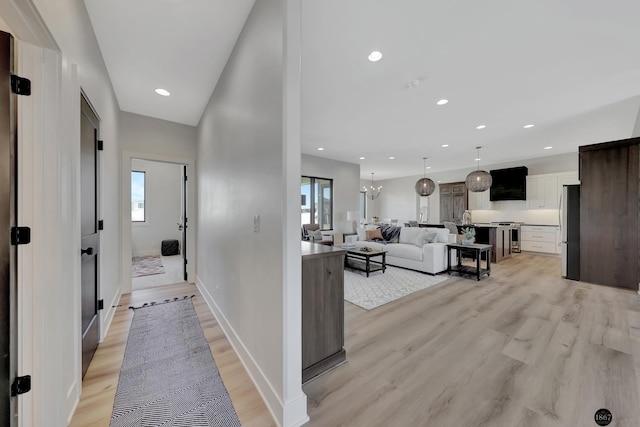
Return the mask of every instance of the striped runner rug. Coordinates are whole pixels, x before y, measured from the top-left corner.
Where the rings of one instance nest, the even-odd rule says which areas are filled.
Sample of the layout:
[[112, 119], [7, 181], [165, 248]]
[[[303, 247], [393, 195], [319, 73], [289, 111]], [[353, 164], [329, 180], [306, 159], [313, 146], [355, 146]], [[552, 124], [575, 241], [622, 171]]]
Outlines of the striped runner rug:
[[162, 303], [151, 303], [134, 309], [134, 315], [130, 329], [110, 423], [110, 427], [129, 426], [209, 426], [232, 427], [241, 425], [213, 358], [190, 298], [167, 300]]

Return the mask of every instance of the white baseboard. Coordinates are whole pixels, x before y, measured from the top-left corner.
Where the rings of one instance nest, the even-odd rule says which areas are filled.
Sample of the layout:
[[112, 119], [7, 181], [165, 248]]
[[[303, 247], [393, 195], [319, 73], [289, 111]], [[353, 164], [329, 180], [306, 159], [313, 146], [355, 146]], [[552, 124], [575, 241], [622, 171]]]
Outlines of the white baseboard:
[[107, 312], [106, 311], [104, 322], [104, 327], [100, 339], [100, 343], [102, 343], [107, 335], [109, 329], [115, 314], [116, 309], [122, 295], [122, 286], [118, 286], [116, 292]]
[[234, 330], [198, 276], [196, 276], [196, 285], [207, 304], [226, 336], [262, 397], [271, 414], [278, 426], [285, 427], [297, 427], [302, 425], [308, 421], [307, 410], [307, 400], [304, 394], [293, 400], [288, 402], [283, 402], [248, 350]]

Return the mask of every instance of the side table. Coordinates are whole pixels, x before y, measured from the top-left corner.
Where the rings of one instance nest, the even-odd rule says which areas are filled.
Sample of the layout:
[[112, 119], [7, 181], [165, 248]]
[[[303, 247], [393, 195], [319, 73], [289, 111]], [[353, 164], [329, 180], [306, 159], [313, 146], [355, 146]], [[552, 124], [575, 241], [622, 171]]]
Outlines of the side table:
[[[490, 277], [491, 267], [491, 253], [492, 245], [478, 244], [464, 245], [456, 243], [447, 244], [447, 271], [450, 275], [452, 271], [464, 274], [471, 274], [475, 275], [478, 281], [483, 273]], [[462, 265], [462, 249], [468, 252], [473, 251], [475, 255], [476, 263], [475, 269], [470, 266]], [[451, 265], [451, 249], [457, 249], [457, 265], [453, 267]], [[481, 268], [481, 260], [483, 252], [486, 256], [486, 268]]]

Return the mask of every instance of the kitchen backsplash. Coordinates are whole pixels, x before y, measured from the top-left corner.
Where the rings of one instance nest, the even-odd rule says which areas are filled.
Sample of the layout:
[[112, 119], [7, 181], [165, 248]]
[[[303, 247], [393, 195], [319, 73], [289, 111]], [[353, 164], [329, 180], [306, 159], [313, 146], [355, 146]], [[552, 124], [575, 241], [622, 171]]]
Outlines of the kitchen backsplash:
[[551, 225], [559, 225], [559, 210], [555, 209], [526, 209], [525, 202], [500, 202], [498, 208], [500, 209], [486, 210], [472, 210], [472, 223], [486, 223], [498, 221], [504, 221], [523, 222], [528, 224]]

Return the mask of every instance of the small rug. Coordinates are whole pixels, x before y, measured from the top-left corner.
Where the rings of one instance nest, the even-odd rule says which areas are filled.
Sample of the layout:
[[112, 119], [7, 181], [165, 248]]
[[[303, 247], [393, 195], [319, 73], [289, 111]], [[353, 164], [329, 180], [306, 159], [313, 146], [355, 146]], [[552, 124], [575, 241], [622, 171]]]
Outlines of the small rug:
[[132, 257], [132, 276], [133, 278], [137, 277], [160, 274], [164, 274], [165, 270], [160, 256], [152, 255], [153, 256], [148, 256]]
[[210, 426], [233, 427], [241, 425], [213, 358], [190, 298], [186, 298], [157, 304], [151, 303], [135, 309], [128, 338], [113, 409], [110, 426]]
[[388, 266], [384, 274], [380, 271], [374, 272], [367, 278], [366, 273], [348, 268], [344, 272], [344, 288], [345, 300], [367, 310], [375, 308], [416, 292], [446, 281], [447, 277], [430, 275], [410, 270]]

